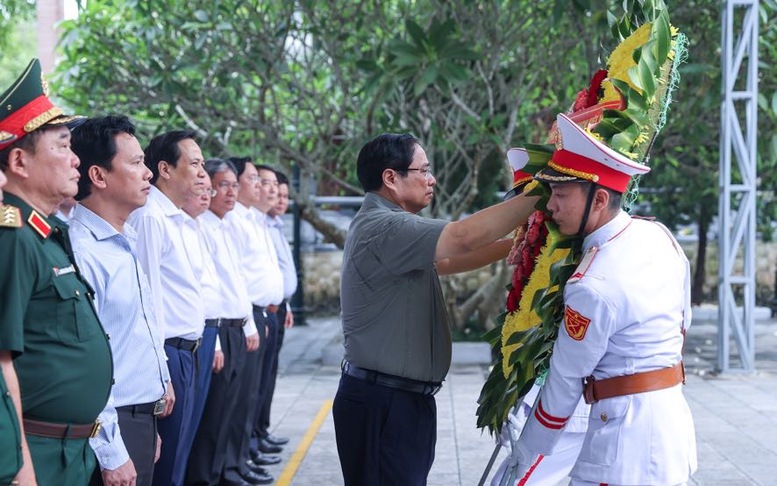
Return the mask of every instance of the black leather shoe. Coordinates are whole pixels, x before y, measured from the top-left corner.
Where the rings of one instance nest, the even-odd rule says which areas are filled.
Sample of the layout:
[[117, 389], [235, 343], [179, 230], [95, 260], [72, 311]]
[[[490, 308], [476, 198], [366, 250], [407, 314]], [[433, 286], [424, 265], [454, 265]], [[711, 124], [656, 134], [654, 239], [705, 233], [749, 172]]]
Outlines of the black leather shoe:
[[242, 475], [243, 479], [248, 483], [252, 485], [256, 485], [271, 484], [274, 479], [271, 475], [267, 474], [258, 474], [254, 472], [250, 471]]
[[258, 450], [266, 454], [271, 454], [278, 453], [282, 451], [282, 447], [278, 445], [270, 443], [270, 442], [263, 438], [258, 441]]
[[252, 451], [250, 455], [251, 455], [251, 461], [255, 464], [261, 466], [272, 465], [280, 463], [282, 459], [280, 456], [267, 454], [263, 453], [260, 451]]
[[264, 474], [268, 474], [270, 473], [266, 469], [252, 461], [253, 460], [248, 460], [246, 463], [248, 469], [255, 473], [259, 475]]
[[283, 446], [289, 442], [289, 438], [285, 437], [278, 437], [268, 433], [265, 437], [265, 440], [271, 444], [279, 446]]

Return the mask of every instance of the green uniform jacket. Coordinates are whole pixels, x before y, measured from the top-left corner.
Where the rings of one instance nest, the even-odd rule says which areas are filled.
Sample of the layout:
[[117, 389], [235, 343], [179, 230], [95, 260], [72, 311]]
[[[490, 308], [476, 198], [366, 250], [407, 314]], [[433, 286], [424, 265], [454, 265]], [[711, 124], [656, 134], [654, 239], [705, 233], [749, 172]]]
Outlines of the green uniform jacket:
[[[17, 356], [14, 363], [20, 386], [24, 418], [67, 424], [88, 424], [94, 422], [107, 403], [113, 375], [111, 350], [106, 335], [97, 317], [92, 300], [92, 292], [75, 265], [65, 224], [54, 218], [45, 218], [16, 196], [6, 192], [5, 203], [20, 209], [23, 225], [19, 228], [0, 227], [0, 349], [9, 350]], [[30, 443], [36, 475], [43, 464], [37, 464], [34, 446]]]

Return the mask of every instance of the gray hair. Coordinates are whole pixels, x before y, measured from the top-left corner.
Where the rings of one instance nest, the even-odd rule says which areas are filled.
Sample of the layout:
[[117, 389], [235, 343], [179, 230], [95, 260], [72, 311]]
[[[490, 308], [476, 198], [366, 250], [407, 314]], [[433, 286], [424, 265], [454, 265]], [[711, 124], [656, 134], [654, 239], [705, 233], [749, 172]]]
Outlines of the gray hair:
[[231, 161], [218, 158], [212, 158], [205, 161], [204, 168], [210, 178], [213, 178], [216, 174], [227, 171], [227, 170], [232, 171], [237, 178], [237, 170], [235, 166]]

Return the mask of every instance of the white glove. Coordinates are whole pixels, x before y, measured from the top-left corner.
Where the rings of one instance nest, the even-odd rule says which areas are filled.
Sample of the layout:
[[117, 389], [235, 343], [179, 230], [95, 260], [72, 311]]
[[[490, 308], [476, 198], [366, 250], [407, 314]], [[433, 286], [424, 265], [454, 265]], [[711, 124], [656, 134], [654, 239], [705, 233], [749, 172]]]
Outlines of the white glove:
[[537, 461], [539, 455], [530, 451], [521, 441], [513, 444], [512, 450], [509, 463], [515, 472], [515, 476], [519, 481], [527, 474], [529, 470]]

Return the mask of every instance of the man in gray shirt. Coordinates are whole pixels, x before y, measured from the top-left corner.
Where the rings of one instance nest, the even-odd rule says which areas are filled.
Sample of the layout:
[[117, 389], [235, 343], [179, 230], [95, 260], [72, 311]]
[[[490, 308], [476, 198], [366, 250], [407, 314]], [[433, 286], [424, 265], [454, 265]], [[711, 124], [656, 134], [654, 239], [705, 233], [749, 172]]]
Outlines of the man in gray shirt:
[[451, 340], [449, 323], [438, 275], [475, 269], [505, 257], [512, 244], [511, 239], [500, 239], [524, 222], [532, 212], [536, 199], [520, 196], [486, 209], [458, 222], [428, 219], [416, 215], [432, 201], [435, 182], [425, 151], [414, 137], [408, 134], [382, 134], [361, 148], [357, 162], [357, 175], [366, 194], [363, 205], [351, 224], [345, 246], [341, 280], [341, 301], [345, 350], [343, 372], [333, 409], [338, 450], [346, 486], [368, 484], [424, 485], [433, 461], [436, 438], [436, 407], [434, 397], [446, 375], [451, 362]]

